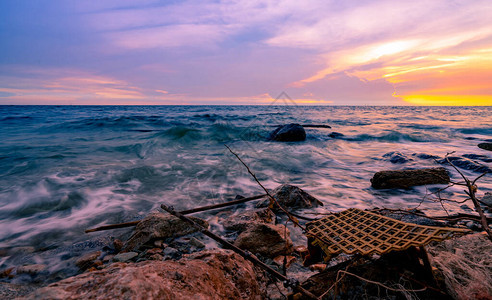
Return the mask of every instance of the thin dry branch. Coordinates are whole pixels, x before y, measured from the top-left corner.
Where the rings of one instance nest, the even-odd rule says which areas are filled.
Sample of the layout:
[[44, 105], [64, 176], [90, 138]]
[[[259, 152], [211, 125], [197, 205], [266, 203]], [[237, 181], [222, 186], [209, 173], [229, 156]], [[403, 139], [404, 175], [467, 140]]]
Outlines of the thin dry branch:
[[306, 228], [300, 224], [298, 220], [288, 211], [283, 207], [280, 204], [270, 193], [261, 183], [256, 176], [246, 164], [229, 146], [225, 145], [226, 148], [243, 164], [246, 168], [248, 172], [260, 186], [265, 192], [272, 203], [274, 203], [286, 214], [290, 221], [291, 221], [300, 228], [304, 231], [306, 231]]
[[475, 209], [480, 216], [481, 222], [483, 228], [486, 232], [488, 236], [490, 241], [492, 242], [492, 232], [488, 225], [487, 218], [484, 213], [480, 205], [479, 201], [476, 197], [477, 188], [476, 184], [477, 180], [484, 176], [485, 173], [479, 176], [472, 181], [471, 181], [451, 162], [448, 157], [453, 152], [446, 154], [445, 158], [448, 163], [457, 171], [464, 180], [466, 184], [467, 190], [464, 191], [469, 197], [474, 205]]

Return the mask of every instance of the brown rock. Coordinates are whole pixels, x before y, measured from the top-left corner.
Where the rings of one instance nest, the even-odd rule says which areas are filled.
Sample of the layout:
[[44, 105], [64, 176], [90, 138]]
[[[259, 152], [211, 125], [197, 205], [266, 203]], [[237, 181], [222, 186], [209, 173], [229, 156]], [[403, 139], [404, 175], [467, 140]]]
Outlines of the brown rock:
[[[308, 208], [315, 207], [319, 205], [323, 206], [323, 203], [303, 190], [296, 186], [285, 184], [276, 188], [273, 192], [273, 197], [277, 200], [280, 205], [284, 207], [299, 208]], [[269, 206], [269, 201], [271, 200], [267, 199], [258, 205], [260, 206]], [[280, 209], [274, 206], [273, 209]]]
[[77, 259], [75, 263], [76, 266], [83, 270], [87, 269], [93, 266], [95, 261], [99, 259], [102, 253], [101, 251], [97, 251], [89, 253], [88, 253]]
[[17, 274], [23, 274], [36, 275], [39, 273], [43, 272], [46, 268], [47, 266], [43, 264], [32, 264], [30, 265], [18, 266], [16, 270]]
[[276, 225], [260, 223], [254, 223], [245, 231], [239, 235], [234, 243], [238, 247], [249, 251], [254, 254], [258, 253], [266, 257], [273, 258], [280, 255], [287, 255], [292, 253], [293, 244], [290, 238], [289, 230], [282, 225]]
[[0, 278], [9, 277], [10, 279], [12, 273], [15, 268], [13, 267], [11, 267], [0, 271]]
[[102, 270], [86, 273], [57, 282], [38, 290], [29, 295], [26, 299], [260, 299], [264, 298], [263, 287], [258, 281], [252, 264], [230, 250], [216, 250], [199, 252], [177, 261], [148, 261], [137, 263], [115, 263]]
[[124, 244], [121, 240], [117, 239], [116, 238], [113, 242], [113, 246], [116, 252], [120, 252], [122, 249], [124, 245]]
[[275, 263], [276, 265], [283, 266], [285, 260], [286, 262], [286, 268], [288, 268], [290, 267], [292, 263], [296, 261], [296, 257], [292, 256], [285, 256], [281, 255], [274, 258], [273, 260]]
[[294, 252], [298, 254], [300, 257], [304, 259], [309, 253], [309, 251], [307, 247], [303, 245], [300, 245], [293, 248]]
[[435, 168], [411, 170], [382, 171], [376, 173], [371, 180], [372, 186], [373, 188], [378, 189], [405, 188], [409, 188], [413, 186], [432, 184], [447, 184], [450, 180], [449, 176], [445, 168], [439, 167], [441, 168]]
[[231, 216], [222, 222], [222, 224], [226, 230], [233, 231], [237, 231], [241, 232], [245, 230], [253, 223], [264, 223], [275, 224], [275, 214], [268, 208], [264, 208], [262, 209], [252, 210], [236, 215]]
[[[145, 244], [157, 239], [164, 239], [173, 237], [177, 237], [189, 234], [197, 231], [197, 229], [187, 223], [172, 215], [155, 212], [150, 214], [140, 222], [139, 222], [132, 235], [125, 244], [124, 249], [126, 251], [135, 251]], [[197, 223], [205, 227], [208, 227], [208, 223], [201, 219], [194, 217], [188, 217]]]
[[325, 264], [313, 264], [309, 266], [309, 269], [312, 271], [322, 271], [326, 269], [327, 265]]

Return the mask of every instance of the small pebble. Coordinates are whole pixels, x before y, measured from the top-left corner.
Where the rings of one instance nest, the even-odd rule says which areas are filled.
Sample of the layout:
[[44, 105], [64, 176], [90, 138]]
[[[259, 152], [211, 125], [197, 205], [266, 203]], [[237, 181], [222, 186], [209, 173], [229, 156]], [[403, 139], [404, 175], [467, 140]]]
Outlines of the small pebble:
[[120, 253], [113, 257], [113, 261], [118, 262], [126, 262], [132, 259], [137, 256], [138, 256], [138, 253], [134, 252], [126, 252], [124, 253]]

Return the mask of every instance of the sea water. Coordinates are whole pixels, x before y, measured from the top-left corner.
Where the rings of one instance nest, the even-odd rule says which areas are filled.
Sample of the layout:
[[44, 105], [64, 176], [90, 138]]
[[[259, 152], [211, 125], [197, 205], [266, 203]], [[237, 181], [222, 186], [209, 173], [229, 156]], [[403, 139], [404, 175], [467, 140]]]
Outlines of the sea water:
[[[436, 190], [437, 186], [424, 186], [403, 190], [374, 190], [369, 181], [376, 171], [422, 168], [443, 166], [449, 171], [453, 181], [460, 181], [459, 173], [441, 160], [448, 153], [466, 160], [460, 169], [470, 180], [491, 168], [492, 152], [478, 148], [477, 144], [492, 139], [492, 107], [353, 107], [272, 105], [268, 106], [0, 106], [0, 247], [32, 246], [37, 247], [58, 247], [86, 239], [85, 229], [101, 225], [136, 220], [163, 204], [174, 206], [178, 210], [224, 202], [238, 195], [247, 197], [264, 193], [246, 169], [227, 149], [226, 144], [249, 166], [264, 186], [271, 190], [284, 183], [295, 185], [310, 193], [324, 203], [324, 208], [297, 212], [315, 218], [311, 213], [335, 212], [350, 208], [420, 208], [431, 214], [445, 214], [440, 204], [429, 200], [429, 194]], [[275, 142], [267, 140], [269, 133], [279, 125], [289, 123], [329, 125], [333, 128], [306, 128], [307, 138], [304, 142]], [[479, 196], [492, 191], [492, 173], [478, 180]], [[464, 200], [463, 187], [455, 186], [444, 191], [442, 196], [454, 200]], [[444, 203], [448, 213], [471, 212], [471, 204]]]

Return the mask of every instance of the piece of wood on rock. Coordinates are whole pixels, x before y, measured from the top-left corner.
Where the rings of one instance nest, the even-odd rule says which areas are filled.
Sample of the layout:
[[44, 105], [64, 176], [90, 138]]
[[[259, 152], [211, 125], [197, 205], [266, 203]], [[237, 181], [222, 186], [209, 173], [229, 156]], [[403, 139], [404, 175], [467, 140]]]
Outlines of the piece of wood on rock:
[[[174, 216], [157, 212], [155, 212], [150, 214], [140, 222], [139, 222], [130, 238], [126, 241], [124, 248], [125, 251], [136, 251], [142, 246], [148, 243], [151, 243], [155, 240], [160, 239], [173, 238], [193, 233], [198, 231], [198, 229], [194, 227]], [[189, 217], [195, 222], [208, 229], [209, 224], [205, 220], [194, 217]]]
[[442, 242], [427, 246], [427, 248], [436, 277], [444, 281], [446, 290], [455, 299], [492, 299], [492, 244], [485, 234], [473, 234], [454, 239], [447, 240]]
[[376, 173], [371, 180], [372, 187], [376, 189], [407, 188], [414, 186], [433, 184], [447, 184], [450, 180], [448, 173], [445, 168], [439, 167], [441, 168], [434, 168], [410, 170], [382, 171]]
[[292, 253], [293, 249], [293, 244], [291, 239], [289, 230], [283, 225], [277, 225], [261, 223], [255, 223], [251, 226], [248, 229], [240, 234], [235, 241], [234, 245], [242, 249], [247, 250], [254, 254], [259, 254], [265, 257], [272, 258], [272, 259], [280, 255], [288, 255]]
[[306, 138], [306, 133], [303, 127], [300, 124], [293, 123], [277, 127], [273, 132], [271, 132], [268, 139], [274, 141], [289, 142], [304, 141]]
[[[299, 208], [306, 208], [317, 207], [318, 205], [323, 206], [323, 203], [297, 186], [287, 184], [283, 184], [273, 190], [273, 196], [279, 203], [282, 207]], [[260, 207], [264, 207], [269, 205], [270, 201], [268, 198], [266, 200], [262, 201], [257, 205]], [[273, 209], [277, 210], [279, 209], [277, 205], [274, 205]]]
[[232, 251], [220, 249], [219, 250], [207, 251], [192, 254], [178, 261], [147, 261], [136, 263], [115, 263], [102, 270], [71, 277], [37, 290], [28, 296], [27, 299], [264, 299], [264, 289], [262, 281], [257, 281], [257, 275], [251, 263]]

